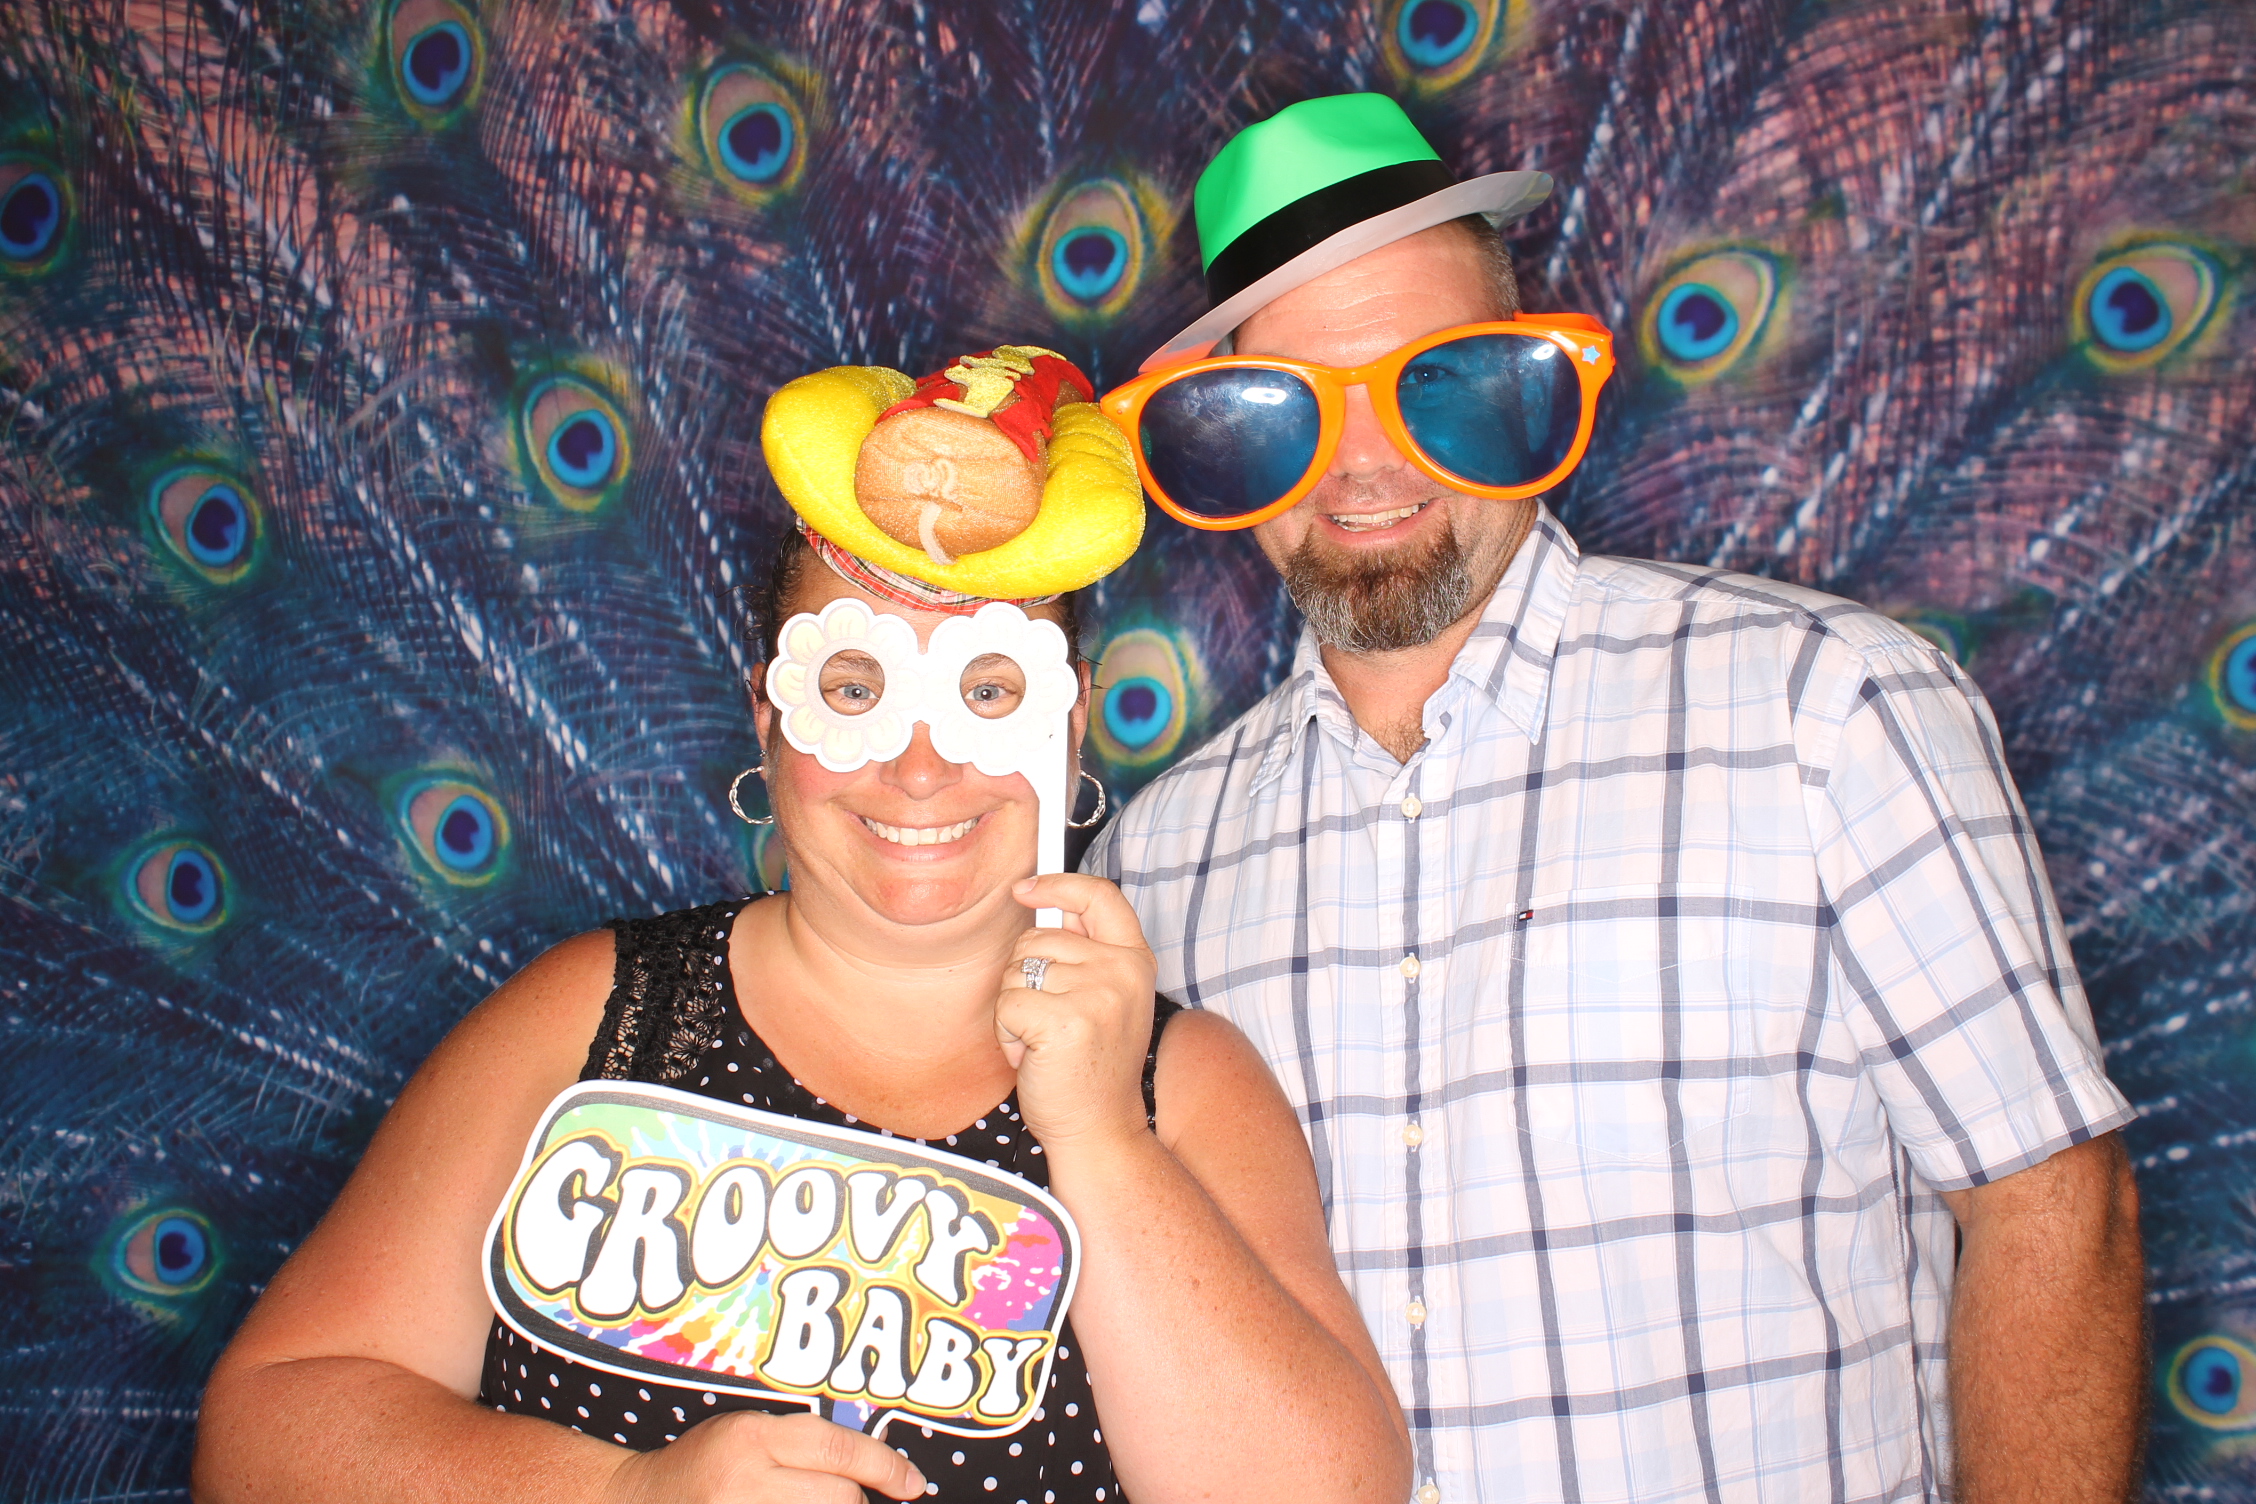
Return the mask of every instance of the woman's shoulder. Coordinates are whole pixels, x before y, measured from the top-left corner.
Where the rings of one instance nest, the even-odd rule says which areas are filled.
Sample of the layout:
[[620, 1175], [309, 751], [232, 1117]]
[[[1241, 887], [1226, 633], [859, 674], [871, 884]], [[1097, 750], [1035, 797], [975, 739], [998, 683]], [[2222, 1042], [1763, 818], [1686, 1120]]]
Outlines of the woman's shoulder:
[[756, 899], [740, 898], [651, 916], [606, 921], [612, 940], [607, 998], [589, 1044], [584, 1076], [666, 1082], [684, 1075], [713, 1038], [736, 1001], [730, 966], [731, 939], [738, 914]]
[[[655, 1062], [642, 1057], [682, 1046], [676, 1035], [710, 1033], [707, 1025], [729, 997], [728, 938], [733, 918], [754, 899], [739, 898], [657, 914], [604, 920], [600, 926], [562, 940], [533, 958], [462, 1019], [433, 1056], [434, 1063], [469, 1054], [489, 1068], [501, 1067], [561, 1086], [583, 1075], [640, 1076]], [[617, 1053], [623, 1040], [627, 1049], [611, 1069], [602, 1069], [606, 1053]]]
[[1203, 1057], [1210, 1052], [1243, 1048], [1250, 1051], [1244, 1035], [1224, 1015], [1201, 1008], [1183, 1005], [1159, 993], [1154, 1000], [1154, 1040], [1162, 1049], [1163, 1070], [1171, 1057], [1178, 1054]]
[[758, 900], [752, 897], [741, 897], [645, 916], [605, 919], [602, 930], [615, 936], [619, 951], [639, 950], [702, 951], [718, 955], [726, 949], [731, 926], [737, 913]]
[[1163, 1142], [1191, 1125], [1207, 1125], [1219, 1116], [1238, 1116], [1250, 1108], [1283, 1108], [1283, 1097], [1267, 1064], [1237, 1027], [1218, 1013], [1174, 1004], [1163, 997], [1158, 1000], [1153, 1079]]
[[468, 1050], [484, 1056], [498, 1050], [555, 1058], [539, 1074], [549, 1076], [567, 1059], [575, 1071], [603, 1017], [614, 978], [614, 938], [608, 929], [595, 929], [562, 940], [534, 958], [468, 1014], [443, 1043], [440, 1052]]
[[569, 937], [539, 954], [461, 1019], [420, 1067], [387, 1118], [386, 1133], [427, 1133], [461, 1140], [472, 1123], [485, 1123], [504, 1158], [513, 1154], [540, 1108], [578, 1077], [612, 989], [612, 936], [600, 929]]

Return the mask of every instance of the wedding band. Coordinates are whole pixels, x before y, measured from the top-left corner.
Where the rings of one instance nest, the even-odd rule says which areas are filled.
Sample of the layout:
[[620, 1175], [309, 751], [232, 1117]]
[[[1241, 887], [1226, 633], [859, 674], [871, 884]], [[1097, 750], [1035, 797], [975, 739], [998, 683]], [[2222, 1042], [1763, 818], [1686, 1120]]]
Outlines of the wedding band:
[[1048, 958], [1040, 956], [1031, 956], [1021, 959], [1020, 966], [1024, 985], [1030, 990], [1043, 991], [1044, 980], [1049, 962]]

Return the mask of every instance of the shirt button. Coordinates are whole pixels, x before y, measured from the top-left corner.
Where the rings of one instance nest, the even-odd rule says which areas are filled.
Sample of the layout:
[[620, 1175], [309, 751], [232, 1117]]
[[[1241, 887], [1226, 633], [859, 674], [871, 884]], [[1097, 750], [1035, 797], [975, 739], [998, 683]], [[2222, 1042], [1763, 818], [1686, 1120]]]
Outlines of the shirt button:
[[1415, 1327], [1421, 1327], [1426, 1318], [1427, 1312], [1423, 1302], [1414, 1299], [1407, 1305], [1405, 1313], [1410, 1324]]
[[1416, 1492], [1415, 1497], [1418, 1504], [1439, 1504], [1441, 1497], [1440, 1491], [1434, 1483], [1428, 1482], [1420, 1487]]
[[1401, 1137], [1404, 1144], [1414, 1148], [1422, 1144], [1425, 1136], [1421, 1126], [1413, 1121], [1405, 1124], [1401, 1131]]
[[1410, 954], [1404, 956], [1399, 964], [1399, 971], [1404, 978], [1414, 979], [1419, 976], [1421, 968], [1420, 963], [1416, 955]]
[[1403, 799], [1400, 805], [1400, 811], [1405, 818], [1414, 819], [1422, 813], [1422, 803], [1414, 794]]

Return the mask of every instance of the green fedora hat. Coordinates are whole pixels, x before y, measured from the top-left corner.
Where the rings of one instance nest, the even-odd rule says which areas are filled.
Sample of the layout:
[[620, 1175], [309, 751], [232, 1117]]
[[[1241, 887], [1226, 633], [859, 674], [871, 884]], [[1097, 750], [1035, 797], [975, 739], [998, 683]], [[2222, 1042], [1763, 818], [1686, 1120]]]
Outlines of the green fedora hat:
[[1499, 225], [1540, 204], [1552, 191], [1549, 174], [1527, 170], [1492, 173], [1459, 183], [1394, 100], [1376, 93], [1354, 93], [1304, 100], [1238, 132], [1218, 153], [1195, 184], [1194, 209], [1211, 309], [1143, 363], [1145, 371], [1205, 355], [1254, 311], [1308, 281], [1379, 247], [1464, 215], [1480, 212]]

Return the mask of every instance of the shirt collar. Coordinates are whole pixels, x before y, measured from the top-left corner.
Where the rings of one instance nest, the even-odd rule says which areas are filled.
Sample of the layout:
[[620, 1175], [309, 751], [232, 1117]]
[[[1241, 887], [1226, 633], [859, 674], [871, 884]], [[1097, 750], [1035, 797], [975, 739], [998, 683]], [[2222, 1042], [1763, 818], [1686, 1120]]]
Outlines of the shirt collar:
[[[1544, 504], [1538, 503], [1536, 520], [1483, 611], [1473, 633], [1451, 663], [1450, 684], [1436, 694], [1473, 692], [1485, 696], [1510, 723], [1533, 741], [1541, 727], [1553, 665], [1579, 566], [1579, 548]], [[1304, 624], [1285, 691], [1281, 717], [1252, 783], [1256, 791], [1283, 774], [1307, 726], [1320, 719], [1345, 743], [1357, 734], [1352, 716], [1323, 663], [1318, 642]]]

